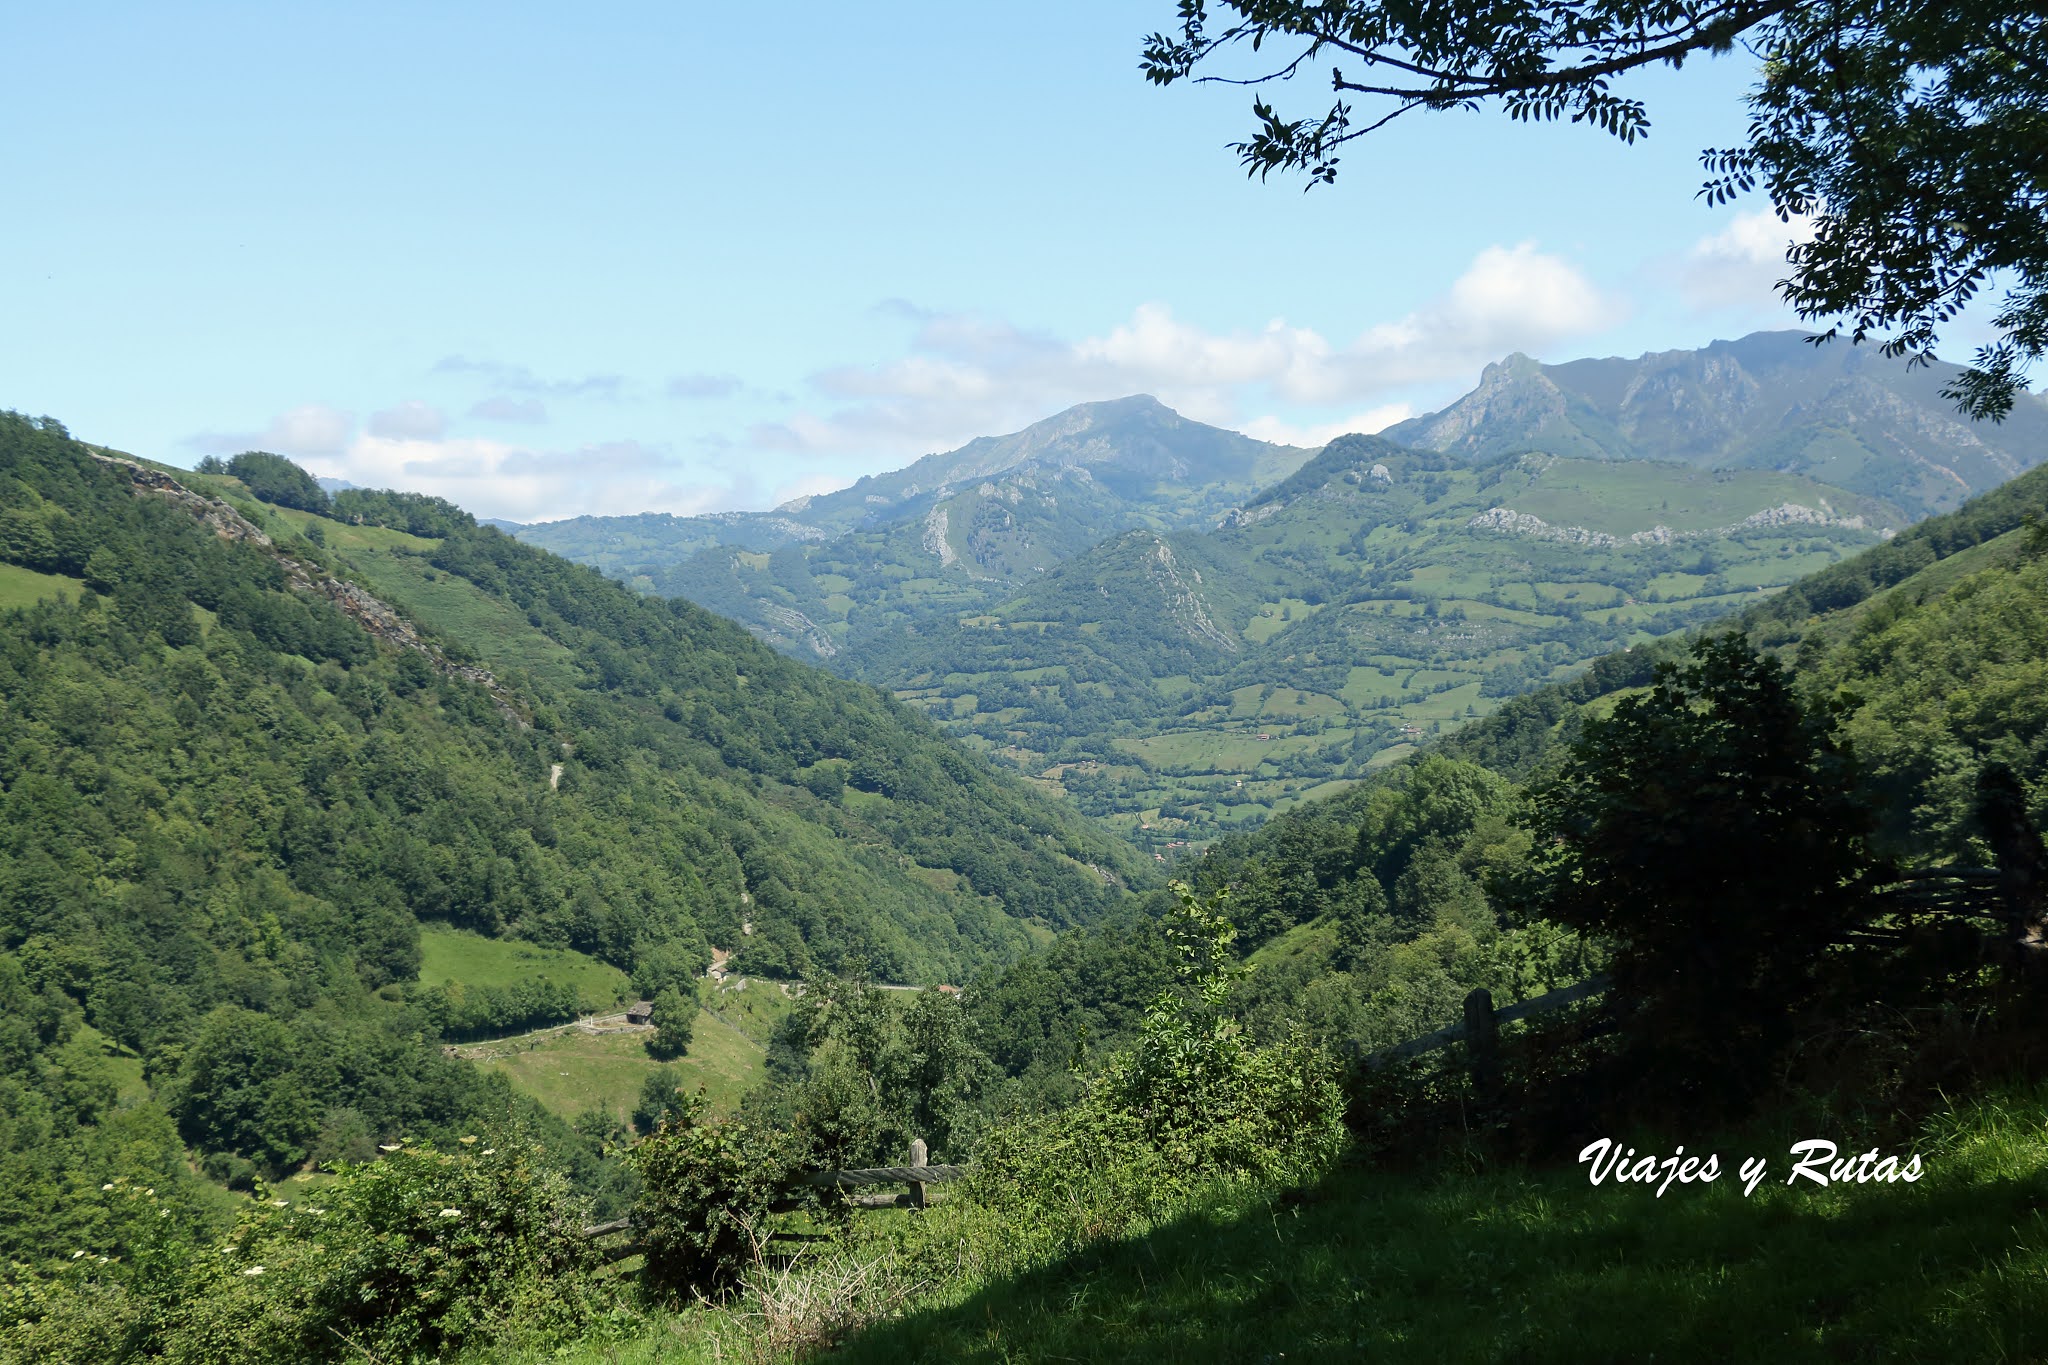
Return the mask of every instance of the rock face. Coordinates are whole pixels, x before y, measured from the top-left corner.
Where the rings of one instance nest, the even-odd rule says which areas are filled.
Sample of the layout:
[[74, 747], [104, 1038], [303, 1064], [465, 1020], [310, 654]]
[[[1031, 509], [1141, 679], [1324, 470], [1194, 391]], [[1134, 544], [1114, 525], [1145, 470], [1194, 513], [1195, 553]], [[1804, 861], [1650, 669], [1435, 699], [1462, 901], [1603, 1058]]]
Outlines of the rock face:
[[94, 458], [129, 475], [139, 496], [159, 496], [182, 507], [224, 539], [246, 543], [269, 552], [276, 559], [294, 589], [325, 598], [387, 646], [420, 653], [442, 674], [475, 684], [489, 692], [500, 711], [523, 727], [530, 724], [516, 698], [486, 669], [451, 660], [399, 612], [357, 584], [314, 571], [279, 550], [269, 536], [227, 502], [192, 491], [163, 472], [126, 459], [95, 454]]
[[1959, 371], [1949, 366], [1915, 367], [1842, 342], [1812, 345], [1803, 332], [1762, 333], [1700, 349], [1545, 365], [1519, 354], [1486, 368], [1478, 387], [1449, 407], [1388, 429], [1382, 435], [1399, 443], [1475, 459], [1530, 449], [1579, 458], [1676, 460], [1702, 468], [1754, 468], [1796, 473], [1895, 503], [1916, 516], [1951, 509], [1968, 497], [2002, 483], [2048, 456], [2048, 402], [2029, 396], [2004, 424], [1974, 423], [1962, 419], [1940, 391]]
[[1839, 515], [1827, 509], [1787, 502], [1757, 512], [1732, 525], [1680, 532], [1661, 524], [1622, 537], [1578, 526], [1555, 526], [1533, 515], [1500, 505], [1470, 518], [1465, 525], [1472, 530], [1607, 549], [1624, 544], [1675, 544], [1687, 541], [1712, 540], [1746, 532], [1795, 526], [1838, 527], [1854, 530], [1866, 530], [1866, 519], [1859, 515]]
[[1193, 639], [1204, 641], [1229, 654], [1237, 654], [1242, 646], [1234, 635], [1219, 628], [1209, 614], [1199, 591], [1202, 580], [1198, 569], [1180, 564], [1167, 540], [1154, 536], [1154, 548], [1149, 557], [1149, 575], [1165, 602], [1168, 613], [1184, 633]]

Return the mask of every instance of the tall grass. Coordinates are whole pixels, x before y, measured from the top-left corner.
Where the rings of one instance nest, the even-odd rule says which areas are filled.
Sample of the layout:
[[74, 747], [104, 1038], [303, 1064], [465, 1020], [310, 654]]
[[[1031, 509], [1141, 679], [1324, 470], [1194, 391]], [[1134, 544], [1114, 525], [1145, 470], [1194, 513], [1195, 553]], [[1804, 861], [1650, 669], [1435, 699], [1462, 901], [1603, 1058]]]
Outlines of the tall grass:
[[[580, 1365], [696, 1360], [910, 1362], [1391, 1360], [1518, 1361], [2045, 1360], [2048, 1349], [2048, 1086], [2005, 1090], [1931, 1118], [1910, 1144], [1926, 1170], [1917, 1184], [1785, 1185], [1791, 1140], [1825, 1135], [1847, 1152], [1868, 1148], [1857, 1133], [1796, 1131], [1781, 1121], [1718, 1134], [1619, 1135], [1640, 1149], [1720, 1153], [1724, 1175], [1711, 1186], [1592, 1185], [1565, 1152], [1555, 1166], [1476, 1168], [1457, 1160], [1423, 1173], [1345, 1168], [1309, 1188], [1286, 1189], [1246, 1179], [1208, 1184], [1149, 1213], [1102, 1222], [1080, 1197], [1066, 1216], [1033, 1224], [973, 1202], [870, 1221], [836, 1248], [780, 1266], [765, 1257], [728, 1304], [654, 1316], [640, 1338], [563, 1357]], [[1769, 1158], [1771, 1174], [1746, 1198], [1733, 1168], [1749, 1154]]]

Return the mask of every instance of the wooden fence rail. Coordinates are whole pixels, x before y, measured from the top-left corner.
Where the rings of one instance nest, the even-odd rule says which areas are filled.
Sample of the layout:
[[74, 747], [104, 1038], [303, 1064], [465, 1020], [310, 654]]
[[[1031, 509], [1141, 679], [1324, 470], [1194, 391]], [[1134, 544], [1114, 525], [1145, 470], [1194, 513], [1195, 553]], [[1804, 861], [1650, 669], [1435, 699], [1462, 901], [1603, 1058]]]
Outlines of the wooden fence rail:
[[1491, 993], [1482, 987], [1469, 993], [1464, 1001], [1464, 1018], [1444, 1028], [1368, 1054], [1357, 1048], [1353, 1051], [1367, 1070], [1377, 1070], [1401, 1060], [1434, 1051], [1458, 1042], [1472, 1040], [1481, 1044], [1477, 1051], [1491, 1052], [1499, 1025], [1556, 1010], [1606, 991], [1611, 985], [1611, 979], [1602, 972], [1573, 985], [1498, 1009], [1493, 1008]]
[[[1473, 1062], [1475, 1081], [1484, 1090], [1493, 1086], [1499, 1025], [1555, 1010], [1605, 991], [1611, 983], [1603, 973], [1578, 983], [1495, 1010], [1490, 993], [1482, 988], [1466, 996], [1464, 1020], [1360, 1058], [1366, 1069], [1376, 1069], [1463, 1041], [1474, 1041]], [[911, 1143], [906, 1163], [900, 1166], [814, 1171], [800, 1177], [801, 1185], [852, 1190], [894, 1185], [909, 1186], [908, 1207], [926, 1207], [928, 1186], [960, 1181], [971, 1175], [971, 1165], [927, 1163], [928, 1145], [919, 1138]], [[620, 1218], [582, 1228], [583, 1237], [594, 1239], [632, 1231], [631, 1218]], [[905, 1202], [900, 1195], [850, 1195], [850, 1202], [863, 1207], [892, 1207]], [[631, 1254], [630, 1244], [617, 1248], [618, 1254]]]

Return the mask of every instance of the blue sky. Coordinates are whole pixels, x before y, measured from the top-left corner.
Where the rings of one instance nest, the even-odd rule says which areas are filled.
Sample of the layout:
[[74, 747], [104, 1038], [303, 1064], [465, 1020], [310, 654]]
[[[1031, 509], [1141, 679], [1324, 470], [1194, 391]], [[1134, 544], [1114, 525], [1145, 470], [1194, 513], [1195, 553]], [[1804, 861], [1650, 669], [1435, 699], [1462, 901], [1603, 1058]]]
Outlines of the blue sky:
[[[532, 520], [592, 512], [763, 507], [1047, 416], [1074, 402], [1150, 391], [1191, 416], [1272, 438], [1311, 442], [1441, 405], [1512, 349], [1551, 359], [1685, 347], [1792, 320], [1771, 295], [1787, 234], [1759, 200], [1716, 211], [1697, 200], [1700, 147], [1741, 141], [1748, 69], [1731, 59], [1640, 79], [1654, 134], [1632, 148], [1580, 127], [1516, 125], [1496, 115], [1415, 115], [1354, 147], [1334, 188], [1247, 182], [1224, 145], [1249, 130], [1249, 93], [1219, 86], [1152, 88], [1136, 70], [1142, 36], [1173, 21], [1171, 0], [1030, 5], [361, 4], [15, 6], [0, 25], [10, 56], [0, 106], [13, 190], [0, 230], [0, 406], [58, 416], [79, 436], [178, 464], [254, 446], [283, 451], [320, 473], [448, 495], [482, 514]], [[1325, 91], [1300, 80], [1284, 99], [1306, 111]]]

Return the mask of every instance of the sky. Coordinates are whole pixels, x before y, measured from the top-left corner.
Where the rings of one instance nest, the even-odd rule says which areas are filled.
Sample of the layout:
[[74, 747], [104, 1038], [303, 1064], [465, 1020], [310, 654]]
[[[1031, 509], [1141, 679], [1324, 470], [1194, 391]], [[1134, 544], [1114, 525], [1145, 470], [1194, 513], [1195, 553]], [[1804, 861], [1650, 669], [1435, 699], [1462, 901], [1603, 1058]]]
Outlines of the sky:
[[[1137, 70], [1143, 36], [1174, 22], [1172, 0], [777, 5], [448, 3], [12, 6], [0, 22], [9, 68], [0, 103], [13, 194], [0, 222], [0, 407], [55, 416], [82, 438], [180, 466], [253, 447], [287, 454], [321, 476], [436, 493], [484, 515], [529, 522], [583, 514], [761, 509], [1041, 419], [1075, 403], [1149, 392], [1191, 418], [1302, 445], [1442, 407], [1502, 356], [1637, 355], [1798, 323], [1773, 294], [1791, 232], [1760, 197], [1712, 210], [1699, 198], [1701, 148], [1742, 142], [1751, 67], [1742, 54], [1636, 78], [1653, 130], [1633, 147], [1582, 126], [1517, 124], [1496, 113], [1414, 114], [1351, 146], [1334, 186], [1247, 180], [1227, 145], [1251, 131], [1251, 91], [1222, 85], [1154, 87]], [[1284, 110], [1320, 111], [1326, 77], [1274, 91]]]

